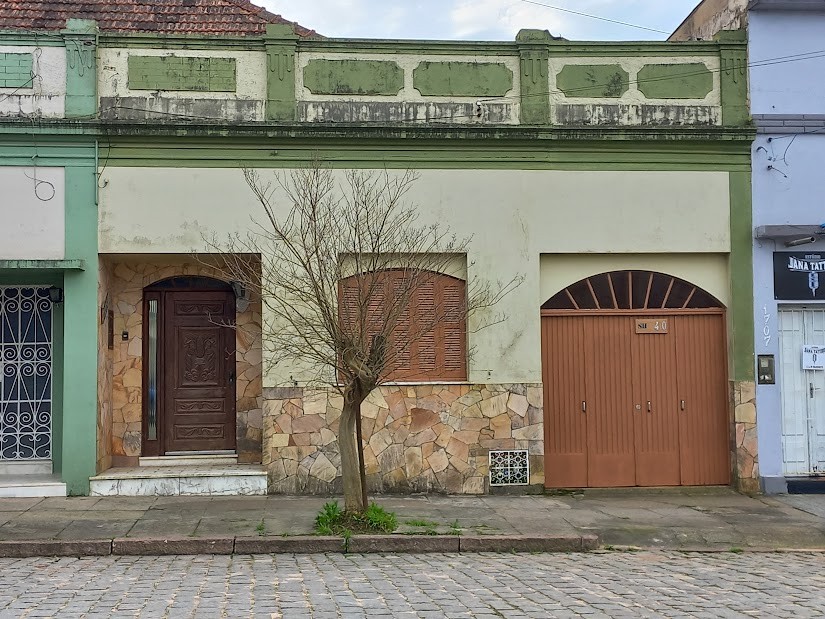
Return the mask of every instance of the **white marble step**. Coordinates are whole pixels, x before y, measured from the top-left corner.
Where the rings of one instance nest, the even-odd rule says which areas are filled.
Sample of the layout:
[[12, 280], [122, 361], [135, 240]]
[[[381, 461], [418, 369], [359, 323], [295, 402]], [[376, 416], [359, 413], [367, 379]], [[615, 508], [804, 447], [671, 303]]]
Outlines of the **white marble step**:
[[65, 483], [61, 482], [57, 476], [49, 475], [0, 475], [0, 498], [25, 498], [48, 497], [67, 497], [67, 488]]
[[217, 466], [238, 465], [238, 455], [188, 455], [184, 456], [139, 457], [139, 467], [170, 467], [193, 466]]
[[261, 465], [241, 465], [235, 464], [218, 466], [145, 466], [126, 468], [114, 468], [89, 479], [91, 496], [240, 496], [263, 495], [267, 494], [267, 473]]

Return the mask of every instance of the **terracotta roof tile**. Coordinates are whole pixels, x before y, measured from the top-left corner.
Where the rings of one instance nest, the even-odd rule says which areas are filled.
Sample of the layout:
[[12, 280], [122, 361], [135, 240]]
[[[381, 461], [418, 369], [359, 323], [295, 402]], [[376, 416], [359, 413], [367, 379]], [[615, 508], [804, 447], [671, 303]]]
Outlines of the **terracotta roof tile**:
[[289, 24], [302, 37], [317, 36], [314, 31], [269, 12], [247, 0], [0, 0], [0, 29], [11, 30], [58, 30], [64, 28], [68, 18], [89, 19], [97, 20], [101, 32], [147, 32], [163, 34], [188, 34], [263, 35], [267, 24]]

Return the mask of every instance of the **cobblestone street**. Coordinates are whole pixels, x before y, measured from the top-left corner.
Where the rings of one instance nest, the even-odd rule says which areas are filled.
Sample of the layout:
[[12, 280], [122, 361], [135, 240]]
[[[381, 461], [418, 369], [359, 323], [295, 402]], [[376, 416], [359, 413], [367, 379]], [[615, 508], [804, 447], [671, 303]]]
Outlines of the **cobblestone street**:
[[825, 554], [690, 554], [642, 552], [580, 555], [310, 555], [165, 557], [161, 558], [113, 557], [78, 559], [0, 560], [0, 617], [275, 617], [279, 618], [442, 617], [510, 618], [529, 617], [821, 617], [825, 612]]

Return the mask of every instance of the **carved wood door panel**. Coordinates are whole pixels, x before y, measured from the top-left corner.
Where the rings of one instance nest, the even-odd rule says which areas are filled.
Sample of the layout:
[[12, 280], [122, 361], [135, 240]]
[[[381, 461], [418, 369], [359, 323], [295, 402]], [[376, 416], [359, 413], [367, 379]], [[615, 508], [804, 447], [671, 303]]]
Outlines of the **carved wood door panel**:
[[236, 398], [235, 389], [235, 338], [233, 329], [229, 326], [235, 319], [234, 297], [231, 292], [219, 291], [198, 292], [186, 291], [167, 291], [164, 295], [164, 336], [161, 344], [164, 349], [163, 386], [161, 421], [163, 428], [163, 453], [235, 450], [236, 446], [235, 427]]

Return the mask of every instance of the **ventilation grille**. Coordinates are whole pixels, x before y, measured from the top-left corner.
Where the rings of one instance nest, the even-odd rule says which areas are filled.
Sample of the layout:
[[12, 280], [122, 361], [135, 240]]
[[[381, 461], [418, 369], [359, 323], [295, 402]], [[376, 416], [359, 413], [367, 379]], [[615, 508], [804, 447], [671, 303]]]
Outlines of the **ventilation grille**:
[[509, 450], [505, 451], [489, 451], [490, 486], [504, 486], [529, 485], [529, 459], [527, 450]]

